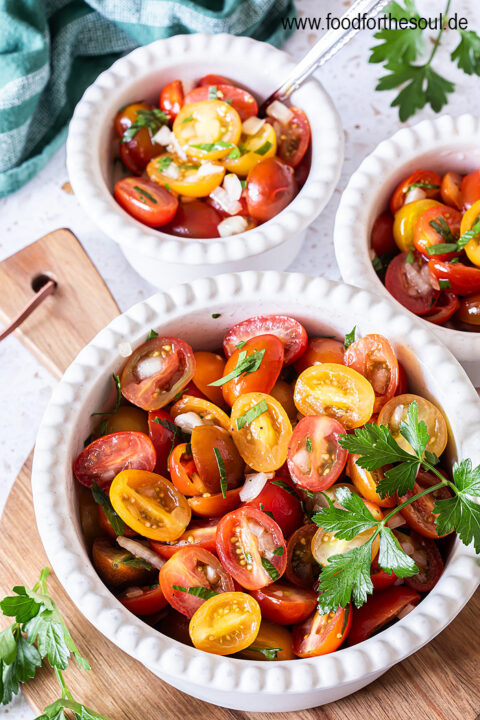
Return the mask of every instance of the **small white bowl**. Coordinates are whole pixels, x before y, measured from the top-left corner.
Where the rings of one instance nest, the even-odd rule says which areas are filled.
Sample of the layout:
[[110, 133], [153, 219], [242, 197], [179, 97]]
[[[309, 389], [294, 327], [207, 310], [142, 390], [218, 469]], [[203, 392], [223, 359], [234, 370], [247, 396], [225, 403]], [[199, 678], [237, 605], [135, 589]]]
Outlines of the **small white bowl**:
[[343, 336], [356, 324], [360, 334], [376, 332], [388, 335], [408, 373], [411, 390], [433, 400], [449, 419], [449, 459], [470, 457], [475, 466], [480, 462], [480, 402], [462, 367], [426, 326], [397, 308], [391, 301], [346, 285], [304, 275], [269, 272], [248, 272], [203, 279], [157, 294], [116, 318], [83, 349], [54, 390], [38, 434], [33, 465], [32, 484], [37, 524], [46, 552], [57, 576], [80, 611], [106, 637], [167, 682], [189, 694], [211, 703], [246, 711], [292, 711], [328, 703], [356, 691], [423, 646], [451, 622], [471, 596], [480, 582], [480, 567], [472, 547], [466, 548], [459, 540], [455, 540], [440, 581], [420, 605], [398, 623], [357, 646], [317, 658], [277, 662], [248, 661], [207, 654], [162, 635], [126, 610], [100, 580], [89, 560], [80, 529], [72, 464], [92, 426], [91, 413], [105, 405], [112, 374], [125, 362], [118, 352], [118, 343], [128, 341], [134, 348], [144, 341], [151, 327], [166, 335], [179, 335], [197, 348], [213, 349], [219, 346], [226, 330], [233, 324], [252, 315], [274, 313], [290, 314], [303, 323], [309, 333]]
[[[342, 195], [336, 216], [334, 234], [335, 253], [342, 277], [344, 281], [390, 298], [398, 306], [403, 307], [390, 294], [378, 277], [372, 265], [370, 254], [370, 238], [373, 225], [378, 215], [387, 208], [391, 194], [398, 183], [416, 169], [434, 170], [441, 174], [451, 170], [464, 174], [478, 169], [480, 165], [480, 118], [466, 114], [458, 117], [444, 115], [398, 131], [390, 138], [380, 143], [372, 153], [366, 157], [351, 178]], [[449, 348], [462, 363], [476, 384], [480, 384], [480, 371], [478, 365], [480, 358], [480, 333], [454, 330], [423, 321]]]
[[273, 91], [294, 67], [294, 62], [288, 55], [266, 43], [226, 34], [194, 34], [174, 36], [137, 49], [116, 62], [90, 86], [77, 106], [70, 125], [67, 147], [67, 165], [71, 184], [82, 207], [96, 225], [111, 238], [118, 242], [128, 260], [137, 271], [154, 285], [164, 287], [210, 274], [251, 269], [285, 270], [300, 250], [306, 228], [325, 207], [337, 183], [343, 160], [343, 132], [339, 117], [329, 96], [317, 80], [311, 79], [292, 95], [292, 103], [304, 109], [309, 119], [312, 132], [312, 165], [307, 181], [299, 193], [285, 209], [271, 220], [249, 231], [225, 238], [186, 240], [149, 228], [135, 220], [117, 204], [112, 194], [112, 158], [113, 120], [119, 108], [135, 100], [144, 99], [157, 105], [161, 88], [173, 79], [182, 79], [187, 85], [209, 73], [221, 73], [263, 99]]

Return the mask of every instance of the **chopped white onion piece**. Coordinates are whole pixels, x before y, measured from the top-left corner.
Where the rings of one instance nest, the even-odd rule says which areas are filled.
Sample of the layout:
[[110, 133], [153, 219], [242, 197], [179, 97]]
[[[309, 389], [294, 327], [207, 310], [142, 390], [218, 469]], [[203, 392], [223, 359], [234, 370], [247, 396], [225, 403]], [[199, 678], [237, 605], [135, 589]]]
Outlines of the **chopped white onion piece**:
[[[230, 215], [235, 215], [241, 211], [242, 207], [240, 203], [236, 200], [232, 200], [231, 198], [224, 188], [220, 187], [217, 187], [210, 193], [210, 197], [216, 201], [221, 208], [223, 210]], [[235, 232], [241, 232], [241, 230]], [[233, 234], [232, 232], [227, 234]]]
[[400, 619], [404, 618], [407, 615], [413, 610], [414, 610], [415, 606], [410, 603], [407, 605], [398, 613], [397, 618]]
[[246, 475], [244, 484], [240, 491], [239, 495], [241, 502], [248, 502], [258, 496], [263, 489], [267, 481], [274, 477], [274, 473], [268, 473], [260, 472]]
[[172, 141], [172, 137], [173, 133], [172, 132], [167, 125], [163, 125], [152, 138], [153, 142], [161, 145], [166, 146]]
[[251, 116], [245, 120], [242, 124], [242, 132], [247, 135], [253, 135], [257, 134], [264, 124], [265, 124], [266, 120], [255, 116]]
[[136, 557], [143, 559], [153, 567], [160, 570], [165, 561], [152, 550], [141, 542], [121, 536], [117, 536], [117, 543], [123, 548]]
[[248, 224], [245, 218], [239, 215], [224, 219], [217, 227], [218, 232], [221, 237], [226, 237], [237, 234], [241, 233], [247, 230]]
[[162, 169], [162, 174], [170, 178], [174, 179], [178, 179], [180, 176], [180, 172], [178, 166], [174, 163], [176, 162], [171, 162], [163, 171]]
[[117, 347], [120, 356], [125, 358], [131, 356], [133, 351], [130, 343], [128, 342], [120, 342]]
[[235, 173], [229, 173], [225, 175], [223, 182], [223, 187], [233, 202], [234, 201], [238, 201], [241, 197], [243, 188], [240, 180]]
[[187, 155], [185, 151], [178, 141], [176, 137], [172, 131], [170, 142], [167, 149], [171, 152], [178, 155], [182, 161], [187, 161]]
[[272, 117], [280, 122], [281, 124], [286, 125], [292, 120], [293, 114], [289, 108], [284, 104], [277, 100], [275, 100], [266, 108], [266, 114]]
[[205, 163], [200, 166], [197, 171], [195, 176], [191, 176], [195, 178], [195, 179], [214, 174], [217, 174], [223, 170], [222, 166], [211, 163]]
[[194, 428], [206, 424], [198, 414], [192, 411], [180, 414], [174, 419], [174, 423], [183, 431], [187, 433], [191, 434]]
[[419, 269], [415, 263], [404, 263], [404, 272], [406, 277], [408, 288], [408, 294], [412, 296], [422, 295], [430, 291], [432, 284], [432, 279], [427, 262]]
[[427, 194], [422, 188], [416, 187], [410, 189], [406, 194], [404, 203], [405, 205], [412, 202], [419, 200], [425, 199], [427, 196]]
[[218, 572], [211, 566], [206, 564], [205, 569], [205, 574], [208, 581], [213, 585], [218, 583], [220, 578], [219, 577]]
[[302, 472], [308, 473], [311, 469], [312, 462], [311, 453], [304, 448], [302, 448], [293, 456], [292, 461], [299, 469]]
[[164, 364], [164, 362], [161, 356], [149, 356], [151, 357], [146, 357], [139, 361], [135, 369], [135, 373], [139, 380], [141, 381], [154, 375], [157, 373], [162, 371]]
[[386, 524], [389, 528], [393, 530], [398, 527], [402, 526], [406, 524], [405, 520], [401, 514], [397, 514], [388, 520]]
[[143, 591], [138, 587], [130, 587], [125, 590], [123, 594], [128, 598], [131, 599], [143, 595]]

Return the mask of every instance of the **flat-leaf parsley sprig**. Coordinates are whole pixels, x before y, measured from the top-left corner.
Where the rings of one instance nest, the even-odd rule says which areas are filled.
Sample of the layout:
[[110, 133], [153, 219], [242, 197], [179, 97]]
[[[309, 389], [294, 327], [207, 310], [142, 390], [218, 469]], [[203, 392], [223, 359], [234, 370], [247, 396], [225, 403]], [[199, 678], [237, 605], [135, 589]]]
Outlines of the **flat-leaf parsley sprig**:
[[323, 613], [334, 611], [340, 606], [345, 607], [351, 600], [358, 607], [365, 603], [373, 588], [370, 573], [373, 543], [379, 535], [378, 565], [389, 574], [393, 571], [397, 577], [408, 577], [417, 573], [418, 569], [413, 561], [405, 552], [387, 523], [400, 510], [423, 496], [445, 487], [451, 488], [452, 497], [436, 500], [434, 508], [438, 533], [442, 535], [454, 530], [466, 546], [473, 541], [476, 552], [480, 554], [480, 505], [473, 500], [480, 497], [480, 465], [473, 469], [471, 460], [466, 459], [454, 464], [452, 474], [454, 482], [447, 479], [437, 467], [438, 458], [427, 450], [429, 437], [426, 423], [418, 418], [417, 402], [411, 402], [405, 418], [400, 425], [400, 434], [410, 444], [412, 453], [401, 448], [387, 427], [368, 424], [355, 430], [354, 434], [340, 436], [339, 443], [351, 453], [360, 456], [356, 461], [359, 466], [370, 471], [389, 465], [393, 465], [377, 485], [377, 491], [381, 497], [397, 494], [400, 498], [413, 489], [419, 467], [438, 476], [439, 482], [413, 495], [394, 508], [379, 523], [360, 499], [346, 488], [337, 489], [336, 496], [341, 507], [336, 506], [329, 500], [328, 507], [320, 509], [311, 520], [338, 539], [351, 540], [360, 533], [371, 530], [370, 536], [364, 544], [342, 554], [331, 556], [319, 575], [319, 610]]

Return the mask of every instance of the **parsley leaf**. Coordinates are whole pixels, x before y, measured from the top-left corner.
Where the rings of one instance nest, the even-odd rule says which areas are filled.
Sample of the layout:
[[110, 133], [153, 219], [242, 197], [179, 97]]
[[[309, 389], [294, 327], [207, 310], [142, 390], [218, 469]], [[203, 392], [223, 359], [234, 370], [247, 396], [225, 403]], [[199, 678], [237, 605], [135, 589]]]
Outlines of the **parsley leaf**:
[[[381, 43], [372, 48], [369, 62], [374, 63], [383, 63], [393, 57], [401, 58], [407, 62], [412, 62], [422, 55], [424, 50], [424, 44], [422, 30], [417, 28], [406, 28], [408, 29], [389, 30], [387, 29], [381, 30], [374, 35], [375, 39], [383, 41]], [[387, 7], [385, 12], [389, 12], [396, 20], [414, 18], [419, 20], [419, 14], [416, 8], [413, 0], [406, 0], [404, 9], [398, 2], [391, 2]]]
[[463, 543], [467, 545], [473, 541], [476, 552], [480, 554], [480, 505], [474, 502], [471, 497], [480, 497], [480, 465], [473, 469], [471, 460], [467, 459], [454, 464], [453, 470], [454, 488], [455, 493], [453, 497], [436, 501], [434, 512], [439, 514], [436, 520], [437, 531], [441, 536], [455, 529]]
[[367, 596], [374, 590], [370, 575], [372, 545], [373, 541], [371, 537], [366, 543], [339, 555], [330, 556], [327, 564], [322, 570], [319, 577], [319, 587], [318, 610], [322, 615], [336, 610], [340, 606], [346, 608], [352, 597], [358, 608], [366, 602]]
[[345, 350], [354, 342], [355, 342], [356, 326], [354, 326], [352, 330], [348, 333], [345, 336], [344, 346]]
[[475, 74], [480, 76], [480, 37], [475, 31], [467, 31], [459, 29], [461, 39], [458, 45], [451, 54], [452, 61], [456, 61], [459, 68], [469, 75]]
[[147, 341], [155, 338], [158, 337], [158, 333], [155, 330], [151, 329], [147, 337]]
[[268, 660], [271, 661], [276, 660], [278, 652], [282, 652], [283, 648], [266, 648], [255, 646], [250, 646], [246, 649], [249, 651], [252, 651], [260, 653]]
[[41, 657], [47, 657], [51, 666], [63, 670], [67, 668], [70, 655], [70, 651], [66, 644], [64, 630], [64, 625], [56, 619], [54, 612], [49, 610], [43, 610], [25, 625], [24, 629], [27, 634], [27, 639], [30, 644], [37, 643], [37, 647]]
[[94, 501], [102, 507], [116, 535], [123, 536], [125, 531], [125, 526], [124, 522], [116, 512], [114, 509], [106, 492], [98, 486], [95, 481], [91, 489]]
[[351, 540], [359, 534], [377, 525], [378, 523], [368, 509], [359, 496], [351, 492], [348, 488], [342, 487], [336, 491], [336, 498], [345, 509], [337, 508], [332, 504], [328, 507], [321, 509], [312, 516], [311, 520], [326, 531], [334, 533], [335, 537], [340, 539]]
[[409, 577], [419, 572], [413, 560], [405, 553], [398, 540], [392, 531], [387, 525], [381, 528], [380, 537], [380, 542], [378, 558], [378, 563], [383, 570], [389, 574], [393, 571], [397, 577]]
[[297, 499], [301, 499], [295, 489], [282, 479], [280, 478], [274, 478], [276, 479], [270, 481], [271, 483], [272, 484], [277, 486], [284, 490]]
[[148, 570], [148, 571], [152, 570], [152, 566], [143, 558], [138, 557], [130, 554], [121, 559], [121, 563], [137, 568], [142, 569]]

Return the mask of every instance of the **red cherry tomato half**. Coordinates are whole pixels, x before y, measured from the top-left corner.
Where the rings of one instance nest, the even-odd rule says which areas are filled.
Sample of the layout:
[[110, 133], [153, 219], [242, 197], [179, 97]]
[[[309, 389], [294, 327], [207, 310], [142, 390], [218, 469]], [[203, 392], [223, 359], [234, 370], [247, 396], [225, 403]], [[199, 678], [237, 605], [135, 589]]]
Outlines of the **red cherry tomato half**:
[[233, 85], [233, 82], [221, 75], [215, 74], [207, 74], [198, 81], [197, 86], [206, 86], [229, 85]]
[[159, 104], [160, 108], [169, 115], [170, 119], [174, 120], [184, 103], [184, 94], [182, 82], [179, 80], [174, 80], [165, 86], [162, 90], [160, 95]]
[[[452, 493], [447, 487], [443, 487], [429, 494], [422, 497], [410, 504], [400, 510], [401, 513], [410, 527], [419, 534], [428, 538], [437, 539], [440, 537], [437, 530], [435, 522], [436, 516], [433, 511], [436, 500], [447, 499], [451, 497]], [[399, 502], [403, 502], [412, 496], [433, 485], [438, 484], [438, 478], [431, 473], [420, 469], [417, 476], [413, 489], [404, 496], [399, 498]]]
[[154, 472], [163, 476], [166, 476], [168, 472], [168, 458], [172, 450], [180, 441], [181, 434], [177, 428], [175, 431], [171, 428], [176, 428], [172, 417], [166, 410], [155, 410], [148, 413], [148, 421], [149, 435], [155, 448], [157, 461]]
[[410, 537], [410, 541], [413, 545], [414, 551], [412, 555], [419, 571], [416, 575], [404, 579], [407, 586], [418, 592], [428, 592], [434, 587], [440, 578], [444, 568], [444, 564], [438, 548], [434, 540], [422, 536], [412, 531]]
[[251, 217], [264, 223], [279, 213], [291, 202], [297, 191], [295, 177], [291, 167], [274, 156], [261, 161], [252, 168], [248, 174], [247, 179], [246, 195], [248, 211]]
[[270, 120], [274, 127], [277, 139], [277, 153], [279, 158], [284, 162], [294, 168], [298, 166], [305, 155], [310, 143], [311, 131], [308, 119], [304, 111], [296, 107], [289, 107], [292, 116], [287, 124], [280, 123], [278, 120]]
[[327, 654], [335, 651], [341, 646], [349, 633], [352, 623], [352, 614], [351, 606], [344, 608], [339, 608], [336, 612], [323, 615], [316, 611], [302, 623], [293, 627], [293, 652], [299, 657], [307, 658]]
[[317, 602], [317, 595], [313, 590], [296, 587], [284, 582], [280, 581], [261, 589], [255, 590], [251, 590], [250, 594], [256, 599], [260, 606], [262, 613], [262, 618], [280, 625], [288, 625], [300, 623], [307, 619], [315, 609]]
[[372, 583], [375, 590], [383, 590], [390, 586], [394, 584], [398, 577], [392, 572], [389, 574], [379, 567], [378, 562], [378, 554], [372, 561], [370, 570]]
[[423, 317], [428, 321], [438, 325], [442, 325], [450, 319], [460, 307], [460, 302], [457, 296], [453, 293], [443, 291], [440, 295], [438, 300], [433, 310]]
[[462, 176], [454, 172], [447, 172], [442, 179], [441, 188], [441, 198], [442, 202], [461, 211], [463, 206], [461, 192]]
[[198, 238], [202, 239], [219, 237], [218, 230], [218, 224], [222, 221], [222, 217], [219, 212], [209, 204], [201, 200], [195, 200], [192, 202], [184, 203], [180, 203], [176, 214], [171, 222], [164, 226], [162, 232], [180, 237], [189, 238]]
[[264, 511], [272, 514], [274, 519], [281, 529], [285, 537], [289, 537], [303, 522], [303, 512], [301, 506], [300, 499], [291, 485], [284, 478], [275, 478], [266, 482], [261, 492], [252, 500], [248, 501], [247, 505]]
[[159, 227], [165, 225], [174, 217], [178, 207], [178, 200], [174, 195], [163, 187], [145, 178], [129, 177], [117, 181], [114, 188], [114, 195], [116, 200], [125, 211], [140, 222], [151, 227]]
[[344, 427], [336, 420], [327, 416], [319, 416], [311, 415], [301, 419], [296, 426], [289, 443], [287, 462], [291, 476], [295, 483], [305, 489], [316, 492], [329, 488], [338, 478], [344, 469], [348, 456], [348, 451], [341, 447], [338, 441], [338, 437], [346, 432]]
[[281, 340], [284, 346], [284, 364], [289, 365], [295, 362], [306, 350], [308, 339], [306, 331], [302, 325], [292, 317], [280, 315], [269, 315], [252, 317], [233, 326], [226, 334], [223, 343], [223, 348], [226, 356], [230, 357], [235, 351], [240, 343], [245, 342], [260, 335], [275, 335]]
[[363, 375], [371, 384], [375, 393], [375, 402], [373, 412], [378, 413], [385, 403], [394, 396], [398, 385], [399, 370], [398, 363], [393, 346], [385, 337], [377, 334], [370, 334], [353, 342], [345, 352], [345, 364]]
[[318, 529], [317, 525], [311, 524], [307, 524], [295, 531], [288, 541], [287, 550], [287, 565], [285, 574], [287, 579], [297, 586], [305, 588], [311, 588], [318, 578], [319, 572], [319, 566], [313, 556], [311, 549], [311, 545], [313, 537]]
[[189, 588], [203, 587], [216, 593], [233, 592], [234, 588], [233, 580], [224, 569], [214, 554], [200, 547], [191, 547], [178, 550], [163, 566], [160, 571], [160, 585], [167, 601], [172, 607], [190, 618], [206, 599], [187, 592]]
[[128, 360], [121, 374], [121, 388], [123, 396], [129, 401], [145, 410], [157, 410], [167, 405], [178, 392], [184, 388], [193, 377], [195, 365], [193, 350], [187, 343], [177, 337], [155, 337], [147, 341], [135, 350]]
[[218, 519], [214, 518], [204, 521], [194, 521], [190, 524], [185, 532], [176, 541], [169, 543], [164, 543], [151, 540], [150, 543], [151, 548], [161, 557], [165, 559], [169, 559], [180, 549], [187, 547], [199, 547], [214, 553], [216, 552], [216, 534]]
[[402, 253], [393, 258], [388, 267], [385, 278], [385, 286], [392, 296], [401, 304], [416, 315], [425, 315], [434, 307], [439, 295], [439, 291], [433, 287], [429, 271], [430, 263], [438, 261], [430, 261], [427, 265], [418, 254], [414, 256], [413, 263], [406, 262], [408, 253]]
[[[185, 97], [185, 104], [195, 103], [212, 99], [217, 99], [225, 102], [230, 101], [232, 106], [238, 113], [242, 121], [252, 116], [256, 116], [258, 112], [258, 106], [254, 97], [246, 91], [230, 84], [216, 84], [208, 86], [203, 85], [193, 89]], [[212, 96], [216, 93], [216, 97]]]
[[389, 211], [385, 211], [378, 216], [373, 225], [371, 236], [371, 246], [376, 255], [380, 256], [387, 253], [397, 253], [397, 247], [393, 235], [393, 225], [394, 219], [392, 215]]
[[153, 471], [156, 463], [156, 456], [154, 447], [149, 437], [142, 432], [130, 431], [124, 431], [103, 436], [89, 444], [77, 457], [73, 465], [73, 473], [77, 480], [89, 488], [95, 483], [104, 489], [108, 489], [115, 476], [123, 470], [130, 469]]
[[284, 347], [281, 341], [277, 336], [270, 334], [257, 336], [245, 342], [243, 346], [235, 350], [227, 362], [224, 369], [224, 378], [236, 368], [240, 353], [248, 357], [254, 353], [264, 352], [261, 363], [257, 370], [237, 376], [222, 385], [223, 396], [226, 403], [232, 406], [236, 399], [242, 395], [254, 392], [269, 393], [275, 385], [283, 365], [284, 353]]
[[141, 616], [148, 616], [160, 612], [167, 604], [165, 597], [159, 584], [145, 587], [130, 587], [125, 590], [118, 596], [118, 600], [129, 610], [136, 615]]
[[[419, 189], [425, 193], [425, 197], [430, 198], [438, 198], [440, 194], [441, 180], [441, 176], [436, 172], [421, 170], [417, 170], [411, 174], [400, 183], [395, 190], [392, 195], [390, 203], [390, 208], [393, 215], [404, 205], [407, 194], [412, 189], [412, 186], [419, 185]], [[421, 187], [430, 185], [434, 187]]]
[[[415, 224], [414, 233], [414, 242], [416, 250], [428, 259], [430, 258], [429, 249], [436, 245], [448, 243], [456, 243], [460, 234], [460, 226], [462, 215], [457, 209], [444, 205], [437, 205], [424, 211]], [[446, 260], [450, 260], [460, 255], [460, 252], [454, 252], [444, 253], [435, 255], [435, 259]]]
[[398, 361], [399, 374], [399, 378], [397, 388], [395, 395], [400, 395], [408, 393], [408, 380], [406, 372], [404, 366]]
[[224, 567], [241, 586], [249, 590], [256, 590], [267, 586], [279, 579], [284, 573], [287, 561], [287, 549], [280, 526], [265, 513], [248, 505], [225, 515], [220, 521], [217, 530], [217, 553]]
[[461, 185], [461, 194], [463, 210], [467, 210], [476, 202], [480, 199], [480, 173], [476, 170], [464, 176]]
[[400, 612], [409, 605], [417, 605], [421, 598], [417, 592], [403, 584], [402, 586], [394, 586], [379, 592], [375, 592], [360, 608], [355, 610], [352, 625], [349, 636], [349, 645], [354, 645], [365, 640], [395, 619]]
[[442, 281], [449, 284], [448, 290], [457, 295], [469, 295], [475, 293], [480, 292], [480, 268], [471, 267], [460, 263], [448, 263], [435, 259], [431, 259], [428, 263], [429, 270], [433, 278], [438, 282]]

